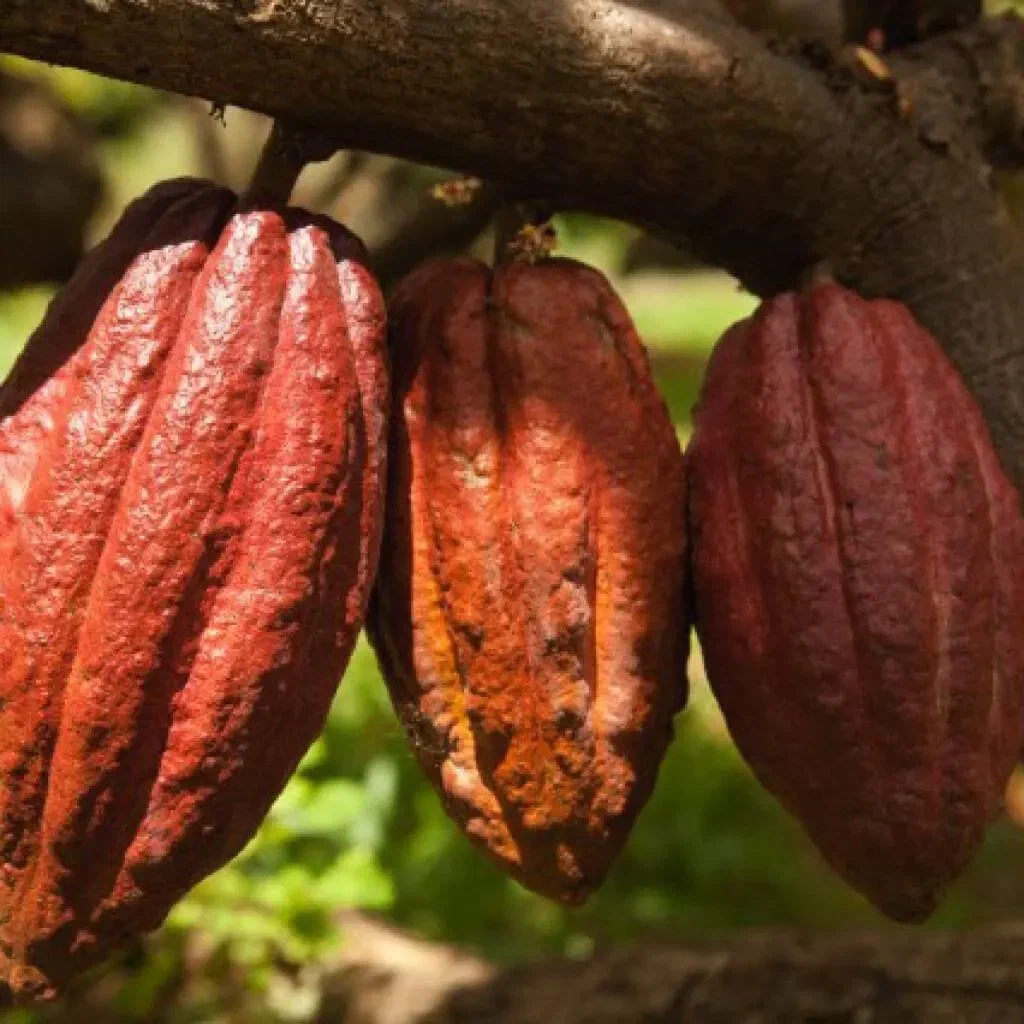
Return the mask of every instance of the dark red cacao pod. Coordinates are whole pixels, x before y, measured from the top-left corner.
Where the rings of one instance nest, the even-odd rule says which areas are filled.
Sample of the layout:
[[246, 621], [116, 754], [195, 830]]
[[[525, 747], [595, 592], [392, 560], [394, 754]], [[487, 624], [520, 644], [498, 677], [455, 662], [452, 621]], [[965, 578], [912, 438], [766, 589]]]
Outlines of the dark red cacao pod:
[[0, 977], [21, 998], [50, 997], [71, 975], [131, 935], [156, 927], [176, 900], [245, 845], [320, 728], [361, 624], [376, 565], [382, 522], [388, 395], [383, 303], [358, 242], [338, 224], [299, 210], [247, 207], [228, 192], [194, 180], [161, 184], [131, 206], [109, 239], [88, 257], [48, 313], [0, 393], [0, 774]]
[[394, 385], [388, 496], [381, 566], [366, 624], [398, 714], [409, 729], [420, 763], [461, 828], [525, 886], [568, 903], [580, 902], [599, 884], [649, 794], [672, 731], [672, 718], [686, 700], [685, 505], [683, 461], [675, 433], [628, 315], [602, 275], [568, 259], [503, 265], [493, 272], [474, 260], [427, 263], [402, 282], [389, 308]]
[[697, 628], [710, 681], [736, 743], [762, 783], [795, 815], [837, 872], [887, 914], [905, 922], [926, 918], [970, 859], [998, 808], [1024, 732], [1024, 650], [1019, 639], [1024, 612], [1022, 523], [1019, 496], [1000, 468], [979, 408], [937, 343], [898, 302], [868, 300], [828, 282], [799, 295], [780, 295], [724, 335], [713, 355], [696, 412], [688, 459]]

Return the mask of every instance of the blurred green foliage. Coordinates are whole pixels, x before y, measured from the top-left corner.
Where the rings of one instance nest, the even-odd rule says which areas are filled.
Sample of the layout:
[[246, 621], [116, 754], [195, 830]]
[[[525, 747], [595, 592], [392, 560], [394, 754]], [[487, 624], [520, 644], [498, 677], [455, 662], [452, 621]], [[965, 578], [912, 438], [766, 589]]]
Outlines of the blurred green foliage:
[[[506, 962], [557, 953], [584, 957], [595, 945], [645, 935], [705, 938], [742, 925], [788, 924], [833, 928], [884, 923], [869, 907], [825, 870], [795, 825], [756, 784], [732, 747], [703, 679], [698, 651], [692, 661], [693, 695], [650, 802], [606, 884], [584, 909], [567, 910], [530, 894], [503, 876], [456, 831], [415, 765], [403, 729], [394, 715], [367, 645], [359, 644], [326, 726], [255, 839], [235, 861], [210, 878], [172, 911], [163, 930], [88, 982], [105, 987], [104, 1004], [111, 1021], [279, 1021], [312, 1019], [318, 1007], [320, 973], [341, 940], [337, 912], [354, 907], [375, 911], [427, 937], [460, 942]], [[706, 356], [723, 329], [752, 310], [756, 302], [721, 273], [659, 270], [623, 275], [625, 249], [637, 235], [633, 229], [586, 216], [559, 218], [561, 251], [599, 266], [614, 279], [652, 351], [658, 381], [683, 436]], [[200, 170], [193, 122], [180, 105], [150, 92], [68, 71], [30, 67], [46, 77], [100, 129], [112, 200], [96, 228], [103, 233], [124, 202], [158, 178]], [[982, 857], [931, 925], [946, 928], [1018, 913], [1024, 905], [1024, 834], [1005, 823], [994, 830]], [[7, 369], [44, 309], [51, 293], [36, 290], [0, 296], [0, 375]], [[0, 1013], [2, 1024], [75, 1019], [60, 1008]], [[231, 111], [229, 129], [242, 117]]]

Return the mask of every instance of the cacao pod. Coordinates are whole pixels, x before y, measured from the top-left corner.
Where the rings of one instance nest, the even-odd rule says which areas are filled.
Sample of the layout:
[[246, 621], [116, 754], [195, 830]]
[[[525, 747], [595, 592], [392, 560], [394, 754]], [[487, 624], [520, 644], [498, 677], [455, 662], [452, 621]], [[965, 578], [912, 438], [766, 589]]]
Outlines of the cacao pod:
[[157, 926], [175, 900], [242, 849], [320, 728], [357, 634], [375, 571], [382, 517], [388, 394], [383, 303], [356, 239], [333, 221], [297, 210], [250, 205], [207, 183], [185, 180], [160, 185], [134, 204], [55, 301], [0, 394], [0, 752], [0, 978], [21, 998], [47, 998], [74, 973], [132, 935]]
[[804, 826], [827, 860], [882, 911], [901, 921], [923, 920], [967, 863], [998, 808], [1024, 733], [1024, 659], [1019, 638], [1024, 615], [1022, 524], [1018, 494], [999, 466], [979, 408], [937, 342], [895, 301], [868, 301], [834, 283], [823, 283], [802, 294], [779, 295], [725, 334], [713, 354], [695, 415], [695, 429], [688, 451], [695, 614], [708, 677], [736, 743], [759, 779]]
[[683, 462], [678, 440], [628, 315], [601, 274], [568, 260], [507, 264], [492, 271], [476, 261], [462, 259], [425, 264], [401, 283], [389, 309], [394, 388], [384, 544], [366, 625], [397, 712], [409, 729], [418, 759], [456, 823], [523, 885], [568, 903], [580, 902], [600, 882], [648, 795], [672, 730], [672, 717], [686, 700], [685, 501]]

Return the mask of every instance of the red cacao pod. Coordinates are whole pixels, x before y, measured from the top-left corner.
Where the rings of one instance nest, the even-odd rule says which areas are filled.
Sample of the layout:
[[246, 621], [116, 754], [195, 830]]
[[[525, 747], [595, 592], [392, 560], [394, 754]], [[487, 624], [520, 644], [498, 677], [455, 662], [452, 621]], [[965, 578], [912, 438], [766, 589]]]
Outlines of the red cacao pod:
[[1000, 803], [1024, 732], [1024, 660], [1019, 636], [1024, 612], [1022, 525], [1018, 494], [1001, 470], [978, 407], [936, 342], [898, 302], [868, 300], [828, 282], [799, 295], [780, 295], [722, 337], [709, 366], [688, 451], [696, 622], [709, 678], [733, 737], [760, 781], [800, 820], [829, 863], [886, 914], [910, 922], [930, 915], [946, 887], [966, 865]]
[[601, 274], [568, 260], [505, 264], [494, 270], [466, 259], [425, 264], [400, 285], [389, 309], [394, 384], [384, 545], [367, 627], [397, 711], [410, 730], [420, 763], [463, 830], [524, 885], [565, 902], [580, 902], [600, 882], [652, 787], [672, 726], [672, 716], [685, 702], [688, 641], [684, 604], [685, 498], [682, 456], [675, 433], [628, 315]]
[[[0, 386], [0, 535], [13, 521], [15, 508], [21, 504], [36, 457], [39, 440], [52, 428], [51, 406], [60, 401], [75, 367], [75, 358], [104, 302], [138, 252], [139, 243], [173, 203], [210, 186], [196, 179], [181, 178], [160, 183], [128, 207], [112, 234], [95, 249], [49, 306], [45, 322], [26, 346], [6, 380]], [[228, 192], [215, 193], [228, 206], [233, 199]]]
[[48, 313], [0, 394], [0, 492], [7, 506], [0, 546], [0, 978], [22, 998], [50, 996], [69, 976], [131, 935], [157, 926], [175, 900], [245, 845], [321, 726], [361, 623], [376, 564], [381, 526], [388, 394], [383, 303], [357, 240], [337, 224], [299, 210], [245, 206], [228, 192], [194, 180], [159, 185], [130, 208], [109, 239], [90, 255]]

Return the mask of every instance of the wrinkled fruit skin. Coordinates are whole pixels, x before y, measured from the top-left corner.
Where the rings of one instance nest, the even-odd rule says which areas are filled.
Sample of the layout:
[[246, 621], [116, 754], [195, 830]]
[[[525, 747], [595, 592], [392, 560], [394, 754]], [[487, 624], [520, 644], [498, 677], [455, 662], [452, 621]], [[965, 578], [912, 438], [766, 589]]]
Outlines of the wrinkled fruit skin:
[[421, 764], [457, 823], [523, 885], [567, 903], [579, 903], [599, 884], [648, 796], [672, 731], [672, 718], [686, 700], [685, 495], [682, 457], [671, 421], [652, 381], [645, 352], [622, 305], [601, 274], [565, 259], [503, 266], [493, 272], [473, 260], [428, 263], [402, 282], [389, 308], [394, 384], [388, 499], [381, 564], [367, 625], [394, 703]]
[[388, 393], [383, 303], [356, 240], [337, 224], [301, 211], [246, 208], [231, 193], [192, 179], [160, 184], [130, 207], [108, 240], [91, 253], [51, 308], [0, 393], [0, 978], [21, 999], [50, 998], [69, 977], [132, 935], [157, 926], [175, 900], [244, 847], [322, 724], [362, 620], [376, 565], [382, 516]]
[[834, 284], [821, 284], [802, 295], [780, 295], [722, 337], [709, 366], [688, 451], [696, 622], [709, 679], [736, 743], [762, 783], [800, 820], [825, 857], [846, 880], [892, 918], [911, 922], [927, 917], [976, 849], [1000, 804], [1024, 731], [1022, 531], [1019, 496], [998, 465], [980, 410], [934, 339], [897, 302], [865, 300]]

